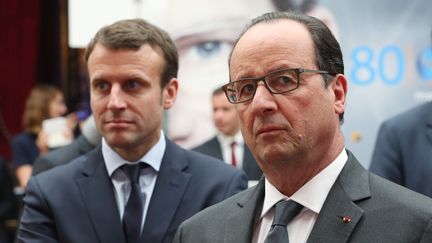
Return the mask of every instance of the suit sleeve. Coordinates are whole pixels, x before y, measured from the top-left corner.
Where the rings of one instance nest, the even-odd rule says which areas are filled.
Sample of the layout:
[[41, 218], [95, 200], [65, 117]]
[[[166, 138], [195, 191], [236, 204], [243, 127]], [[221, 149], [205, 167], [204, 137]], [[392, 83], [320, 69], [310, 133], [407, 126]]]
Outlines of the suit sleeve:
[[384, 122], [380, 128], [378, 134], [374, 150], [371, 161], [370, 171], [376, 174], [392, 181], [403, 186], [404, 184], [402, 163], [401, 150], [400, 139], [397, 133], [397, 128], [386, 122]]
[[12, 139], [11, 144], [12, 159], [13, 165], [16, 169], [17, 168], [23, 165], [32, 165], [34, 161], [38, 155], [39, 152], [37, 147], [34, 142], [33, 144], [24, 137], [16, 137]]
[[427, 243], [432, 242], [432, 219], [430, 219], [426, 228], [423, 235], [422, 236], [420, 243]]
[[55, 225], [52, 214], [49, 208], [48, 204], [45, 200], [36, 177], [32, 177], [27, 186], [27, 193], [23, 200], [24, 202], [24, 206], [20, 221], [19, 227], [17, 233], [16, 242], [21, 243], [21, 242], [44, 243], [52, 243], [57, 242]]
[[182, 225], [180, 225], [177, 230], [176, 232], [172, 243], [181, 243], [182, 241]]
[[33, 166], [32, 175], [35, 175], [39, 173], [50, 169], [54, 167], [48, 159], [47, 159], [43, 156], [39, 156], [35, 162]]

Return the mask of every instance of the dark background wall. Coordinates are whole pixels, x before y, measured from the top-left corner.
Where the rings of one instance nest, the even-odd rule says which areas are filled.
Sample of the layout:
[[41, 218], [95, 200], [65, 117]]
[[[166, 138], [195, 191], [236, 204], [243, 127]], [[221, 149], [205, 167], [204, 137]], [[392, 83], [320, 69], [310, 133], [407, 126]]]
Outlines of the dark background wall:
[[72, 74], [71, 69], [77, 70], [75, 62], [80, 58], [78, 50], [70, 50], [67, 45], [67, 0], [2, 0], [0, 11], [0, 76], [0, 121], [0, 136], [0, 155], [10, 160], [10, 151], [7, 139], [21, 131], [21, 122], [25, 99], [33, 85], [40, 82], [53, 84], [61, 88], [65, 94], [69, 109], [73, 111], [81, 98], [81, 86], [76, 74]]

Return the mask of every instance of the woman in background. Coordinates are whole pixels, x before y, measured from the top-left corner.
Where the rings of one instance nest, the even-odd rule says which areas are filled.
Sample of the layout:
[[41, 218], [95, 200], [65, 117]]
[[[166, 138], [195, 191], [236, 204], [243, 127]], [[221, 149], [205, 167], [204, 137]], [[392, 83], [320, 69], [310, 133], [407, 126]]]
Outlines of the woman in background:
[[62, 116], [68, 111], [64, 101], [64, 97], [62, 91], [56, 87], [46, 84], [37, 84], [31, 91], [26, 101], [23, 116], [23, 132], [15, 136], [11, 141], [12, 153], [12, 161], [15, 169], [15, 173], [20, 187], [25, 187], [32, 173], [32, 166], [37, 157], [40, 155], [46, 154], [49, 150], [47, 143], [47, 135], [42, 128], [42, 122], [47, 119]]

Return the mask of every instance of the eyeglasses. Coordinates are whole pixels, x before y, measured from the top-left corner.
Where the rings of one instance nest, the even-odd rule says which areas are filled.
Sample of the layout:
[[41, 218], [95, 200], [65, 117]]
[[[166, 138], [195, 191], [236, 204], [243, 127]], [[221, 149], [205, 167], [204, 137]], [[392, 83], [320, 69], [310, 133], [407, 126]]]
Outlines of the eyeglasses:
[[223, 89], [230, 103], [236, 104], [248, 101], [253, 99], [257, 89], [259, 81], [263, 81], [266, 87], [270, 93], [275, 94], [280, 94], [292, 91], [299, 87], [301, 73], [308, 73], [329, 74], [329, 72], [320, 70], [315, 70], [299, 68], [287, 68], [268, 73], [264, 76], [256, 78], [247, 78], [234, 81], [228, 83], [222, 86], [222, 90]]

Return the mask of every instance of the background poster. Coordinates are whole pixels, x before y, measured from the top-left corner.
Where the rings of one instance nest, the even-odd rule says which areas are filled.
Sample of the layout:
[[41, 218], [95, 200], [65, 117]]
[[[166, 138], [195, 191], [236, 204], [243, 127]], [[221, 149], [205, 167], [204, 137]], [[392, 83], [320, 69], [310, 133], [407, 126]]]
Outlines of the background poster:
[[321, 18], [328, 24], [339, 40], [344, 55], [345, 71], [349, 81], [348, 88], [347, 108], [342, 128], [346, 142], [346, 147], [352, 151], [364, 166], [368, 168], [376, 136], [379, 126], [383, 120], [403, 111], [432, 99], [432, 13], [432, 1], [424, 0], [365, 0], [361, 1], [349, 0], [344, 1], [330, 0], [237, 0], [233, 1], [223, 0], [216, 1], [204, 0], [107, 0], [101, 1], [69, 0], [69, 45], [74, 48], [83, 48], [100, 27], [124, 18], [144, 18], [168, 31], [178, 46], [180, 57], [180, 69], [179, 73], [180, 87], [179, 96], [175, 106], [167, 114], [167, 120], [165, 128], [167, 135], [186, 148], [193, 147], [214, 135], [214, 130], [211, 120], [211, 111], [210, 96], [213, 89], [229, 81], [227, 58], [233, 42], [244, 25], [250, 19], [265, 12], [289, 8]]
[[348, 105], [345, 118], [345, 122], [342, 127], [345, 137], [347, 148], [353, 151], [358, 158], [365, 166], [369, 165], [378, 130], [382, 121], [403, 111], [432, 99], [432, 52], [431, 48], [432, 40], [432, 2], [424, 0], [410, 1], [399, 0], [361, 1], [345, 1], [324, 0], [319, 1], [332, 12], [339, 28], [340, 34], [339, 38], [344, 56], [345, 72], [349, 79], [348, 96]]

